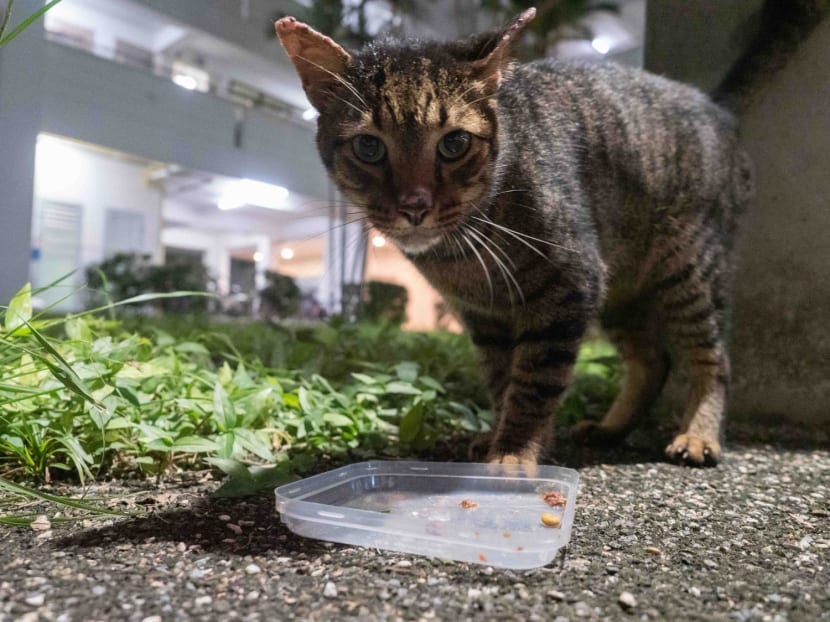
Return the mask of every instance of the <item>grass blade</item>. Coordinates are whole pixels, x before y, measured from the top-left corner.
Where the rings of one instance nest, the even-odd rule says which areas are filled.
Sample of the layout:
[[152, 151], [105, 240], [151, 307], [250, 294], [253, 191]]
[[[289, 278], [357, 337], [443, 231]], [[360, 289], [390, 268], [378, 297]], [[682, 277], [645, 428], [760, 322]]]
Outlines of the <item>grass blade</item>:
[[16, 495], [48, 502], [76, 509], [83, 510], [97, 514], [101, 514], [113, 516], [130, 516], [130, 514], [97, 506], [71, 498], [47, 493], [34, 489], [0, 478], [0, 490]]
[[15, 38], [28, 27], [62, 0], [52, 0], [43, 7], [25, 19], [13, 30], [6, 36], [0, 39], [0, 48], [2, 48]]

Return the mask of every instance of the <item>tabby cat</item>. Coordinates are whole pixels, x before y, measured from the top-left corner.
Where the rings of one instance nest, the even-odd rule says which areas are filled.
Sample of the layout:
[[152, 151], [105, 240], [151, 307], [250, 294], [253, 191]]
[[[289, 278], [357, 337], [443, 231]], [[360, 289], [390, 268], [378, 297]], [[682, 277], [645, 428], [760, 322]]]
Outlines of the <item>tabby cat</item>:
[[317, 142], [324, 164], [343, 194], [363, 209], [372, 225], [395, 242], [456, 311], [479, 351], [499, 417], [489, 445], [490, 462], [536, 464], [551, 439], [553, 415], [570, 380], [580, 341], [591, 321], [598, 318], [617, 346], [626, 367], [621, 392], [601, 423], [584, 422], [572, 431], [577, 440], [602, 442], [623, 436], [658, 396], [669, 372], [669, 348], [688, 362], [691, 387], [680, 431], [666, 449], [668, 456], [690, 465], [715, 464], [721, 455], [721, 432], [731, 368], [725, 341], [735, 223], [753, 193], [748, 159], [738, 146], [734, 119], [697, 90], [644, 72], [607, 64], [543, 60], [520, 66], [511, 63], [508, 49], [536, 14], [531, 8], [501, 30], [450, 43], [384, 40], [353, 54], [290, 16], [276, 22], [277, 32], [319, 116]]

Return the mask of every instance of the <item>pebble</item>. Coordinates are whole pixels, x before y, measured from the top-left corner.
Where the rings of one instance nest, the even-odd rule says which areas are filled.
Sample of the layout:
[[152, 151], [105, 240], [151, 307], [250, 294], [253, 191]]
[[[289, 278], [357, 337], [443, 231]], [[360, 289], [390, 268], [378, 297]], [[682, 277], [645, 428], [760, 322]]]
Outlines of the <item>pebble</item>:
[[327, 598], [337, 598], [338, 594], [337, 586], [333, 582], [329, 581], [325, 585], [323, 592], [323, 596]]
[[559, 601], [564, 601], [566, 597], [564, 593], [560, 591], [555, 590], [551, 590], [546, 593], [548, 597], [554, 600]]
[[152, 615], [154, 616], [149, 616], [142, 619], [141, 622], [162, 622], [162, 617], [158, 615]]
[[92, 594], [96, 596], [100, 596], [106, 593], [107, 589], [105, 586], [101, 585], [94, 585], [91, 590]]
[[38, 515], [35, 520], [30, 523], [30, 528], [35, 531], [47, 531], [51, 529], [51, 523], [47, 516], [43, 515]]
[[245, 572], [250, 575], [257, 574], [261, 572], [261, 568], [256, 564], [253, 563], [249, 564], [245, 567]]
[[626, 609], [634, 609], [637, 605], [637, 601], [635, 597], [628, 591], [624, 591], [618, 596], [618, 601], [621, 606]]
[[33, 594], [27, 597], [24, 601], [29, 605], [35, 607], [39, 607], [43, 605], [45, 601], [45, 596], [39, 593], [37, 594]]
[[212, 597], [208, 595], [203, 595], [195, 598], [194, 603], [197, 607], [200, 606], [205, 606], [210, 605], [213, 601]]
[[575, 615], [579, 617], [588, 617], [592, 615], [592, 610], [590, 606], [586, 602], [582, 601], [577, 601], [573, 607]]

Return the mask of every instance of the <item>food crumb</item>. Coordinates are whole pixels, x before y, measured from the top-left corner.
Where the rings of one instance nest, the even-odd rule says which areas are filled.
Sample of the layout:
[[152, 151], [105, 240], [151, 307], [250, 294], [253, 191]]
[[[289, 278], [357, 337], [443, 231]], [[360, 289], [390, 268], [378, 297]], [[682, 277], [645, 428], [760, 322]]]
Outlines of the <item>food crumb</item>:
[[516, 551], [522, 551], [525, 549], [521, 546], [517, 546], [516, 549]]
[[465, 500], [460, 501], [459, 506], [465, 509], [469, 509], [476, 508], [478, 504], [475, 502], [471, 500], [465, 499]]
[[561, 523], [561, 518], [557, 515], [549, 513], [543, 513], [541, 516], [541, 521], [545, 526], [552, 527], [559, 527]]
[[511, 536], [511, 534], [507, 532], [504, 532], [503, 535], [504, 538], [510, 538]]
[[479, 560], [483, 562], [486, 562], [487, 560], [486, 556], [483, 554], [479, 554]]
[[567, 497], [560, 492], [556, 491], [550, 491], [542, 494], [540, 497], [545, 503], [551, 507], [558, 507], [565, 506], [567, 502]]

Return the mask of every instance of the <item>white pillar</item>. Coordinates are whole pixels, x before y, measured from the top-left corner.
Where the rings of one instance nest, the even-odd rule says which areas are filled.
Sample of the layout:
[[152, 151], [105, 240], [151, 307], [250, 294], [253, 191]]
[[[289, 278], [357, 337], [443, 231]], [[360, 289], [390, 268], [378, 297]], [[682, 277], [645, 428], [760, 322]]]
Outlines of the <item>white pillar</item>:
[[[30, 279], [32, 210], [34, 202], [35, 151], [37, 135], [41, 126], [41, 92], [45, 58], [45, 43], [42, 20], [39, 20], [0, 51], [0, 304], [7, 304], [10, 298]], [[25, 17], [43, 7], [43, 0], [19, 0], [15, 3], [12, 25], [16, 25]]]

